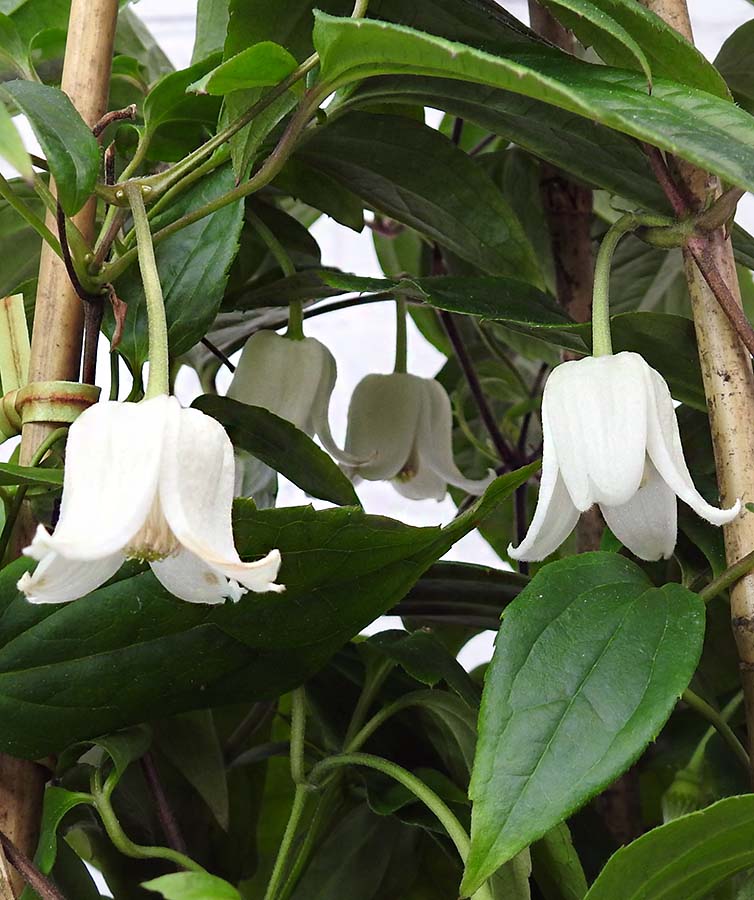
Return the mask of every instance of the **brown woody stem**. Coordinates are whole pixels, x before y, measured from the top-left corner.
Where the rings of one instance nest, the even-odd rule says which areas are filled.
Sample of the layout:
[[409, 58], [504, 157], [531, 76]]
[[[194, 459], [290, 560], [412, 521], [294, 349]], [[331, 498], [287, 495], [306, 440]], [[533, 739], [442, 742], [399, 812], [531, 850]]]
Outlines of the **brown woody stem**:
[[[750, 355], [730, 317], [733, 305], [740, 308], [741, 302], [732, 247], [722, 228], [703, 236], [696, 236], [684, 251], [685, 269], [694, 318], [702, 372], [708, 406], [721, 500], [725, 507], [740, 497], [744, 502], [754, 500], [754, 377]], [[740, 579], [731, 590], [731, 617], [738, 651], [745, 701], [750, 761], [754, 734], [754, 576], [750, 574]], [[691, 197], [691, 213], [697, 214], [707, 208], [721, 193], [718, 179], [682, 160], [668, 160], [668, 172], [678, 189], [675, 193], [657, 163], [657, 154], [653, 152], [649, 157], [660, 182], [675, 207], [678, 195]], [[754, 549], [754, 516], [745, 512], [724, 528], [728, 566], [733, 566]], [[643, 4], [676, 28], [690, 42], [693, 38], [686, 0], [642, 0]], [[754, 783], [754, 763], [750, 762], [750, 774]], [[727, 303], [729, 312], [724, 311], [722, 303]]]

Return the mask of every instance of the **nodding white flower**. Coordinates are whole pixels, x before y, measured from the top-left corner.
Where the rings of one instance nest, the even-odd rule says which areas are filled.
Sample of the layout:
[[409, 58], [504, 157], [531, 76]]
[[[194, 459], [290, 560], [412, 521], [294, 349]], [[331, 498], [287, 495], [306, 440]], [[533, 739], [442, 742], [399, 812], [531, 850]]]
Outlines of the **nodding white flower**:
[[339, 449], [332, 436], [329, 424], [329, 403], [338, 372], [335, 359], [327, 347], [314, 338], [291, 339], [269, 331], [259, 331], [251, 336], [246, 343], [227, 393], [228, 397], [250, 405], [261, 407], [290, 422], [310, 436], [317, 436], [326, 450], [339, 461], [355, 465], [359, 460]]
[[85, 411], [69, 429], [60, 518], [52, 535], [41, 525], [25, 554], [40, 562], [33, 573], [25, 573], [17, 585], [33, 603], [56, 603], [74, 600], [91, 592], [115, 574], [126, 559], [146, 560], [165, 589], [185, 601], [220, 604], [227, 596], [236, 601], [247, 591], [284, 591], [284, 586], [275, 583], [281, 561], [278, 549], [257, 562], [243, 563], [235, 549], [231, 521], [234, 475], [233, 447], [221, 424], [196, 409], [182, 409], [175, 397], [163, 395], [138, 403], [101, 402]]
[[481, 494], [494, 478], [493, 474], [479, 481], [465, 478], [455, 464], [452, 451], [452, 416], [450, 400], [444, 388], [435, 380], [404, 373], [367, 375], [356, 387], [350, 401], [345, 449], [366, 462], [346, 470], [353, 479], [389, 480], [399, 493], [411, 499], [444, 499], [449, 484], [475, 495]]
[[636, 556], [649, 561], [672, 556], [677, 536], [677, 497], [687, 503], [699, 516], [718, 526], [730, 522], [740, 511], [739, 499], [730, 509], [720, 509], [707, 503], [694, 486], [684, 458], [674, 406], [665, 380], [639, 355], [630, 351], [562, 363], [554, 369], [546, 384], [542, 401], [543, 451], [541, 483], [537, 505], [528, 533], [518, 548], [508, 547], [512, 559], [538, 561], [553, 553], [571, 532], [581, 513], [597, 502], [612, 533]]

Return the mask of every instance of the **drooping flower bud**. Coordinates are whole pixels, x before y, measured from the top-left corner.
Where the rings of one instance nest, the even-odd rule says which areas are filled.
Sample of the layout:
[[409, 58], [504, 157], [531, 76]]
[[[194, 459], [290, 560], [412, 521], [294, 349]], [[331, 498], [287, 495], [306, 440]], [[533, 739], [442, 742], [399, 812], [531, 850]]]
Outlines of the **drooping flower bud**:
[[359, 461], [339, 448], [332, 437], [329, 424], [329, 403], [338, 372], [335, 359], [326, 346], [314, 338], [292, 339], [281, 336], [271, 331], [259, 331], [250, 337], [243, 350], [227, 394], [231, 398], [250, 405], [261, 407], [290, 422], [310, 436], [317, 436], [326, 450], [339, 461], [354, 465]]
[[405, 373], [367, 375], [357, 386], [351, 398], [345, 447], [346, 451], [366, 461], [356, 467], [349, 468], [348, 473], [353, 479], [389, 480], [400, 494], [413, 499], [444, 499], [449, 484], [476, 495], [483, 492], [494, 476], [476, 480], [465, 478], [455, 464], [452, 451], [452, 414], [450, 400], [445, 390], [437, 381]]

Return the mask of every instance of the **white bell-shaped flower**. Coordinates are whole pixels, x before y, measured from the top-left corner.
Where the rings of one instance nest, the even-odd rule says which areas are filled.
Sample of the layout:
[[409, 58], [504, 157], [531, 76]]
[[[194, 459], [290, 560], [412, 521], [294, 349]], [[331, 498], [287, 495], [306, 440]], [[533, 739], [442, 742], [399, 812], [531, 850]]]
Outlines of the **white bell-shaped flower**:
[[137, 404], [113, 402], [100, 403], [86, 410], [69, 429], [60, 520], [51, 536], [42, 525], [24, 553], [40, 562], [33, 573], [24, 573], [17, 586], [34, 603], [58, 603], [80, 598], [110, 579], [128, 557], [148, 561], [156, 577], [173, 595], [190, 602], [221, 603], [227, 596], [236, 601], [247, 591], [283, 591], [284, 587], [275, 583], [281, 561], [278, 549], [257, 562], [242, 562], [234, 545], [231, 518], [234, 477], [233, 447], [221, 424], [196, 409], [183, 409], [175, 398], [164, 395]]
[[337, 378], [337, 367], [334, 357], [326, 346], [314, 338], [291, 339], [266, 330], [253, 334], [246, 343], [227, 393], [228, 397], [249, 405], [261, 407], [290, 422], [310, 436], [317, 436], [326, 450], [338, 460], [354, 465], [359, 461], [339, 448], [332, 437], [329, 422], [330, 398]]
[[353, 479], [389, 480], [399, 493], [411, 499], [444, 499], [449, 484], [475, 495], [481, 494], [494, 477], [494, 473], [481, 480], [466, 479], [455, 464], [452, 451], [452, 414], [450, 400], [444, 388], [435, 380], [400, 372], [389, 374], [370, 374], [356, 386], [350, 402], [345, 450], [366, 462], [346, 470]]
[[730, 522], [740, 511], [739, 499], [730, 509], [720, 509], [707, 503], [694, 486], [684, 458], [674, 406], [666, 381], [637, 353], [623, 352], [562, 363], [554, 369], [546, 384], [542, 400], [543, 448], [541, 483], [537, 506], [527, 534], [518, 548], [508, 547], [512, 559], [538, 561], [553, 553], [572, 531], [581, 513], [597, 502], [611, 531], [636, 556], [649, 561], [672, 556], [677, 536], [677, 497], [687, 503], [699, 516], [718, 526]]

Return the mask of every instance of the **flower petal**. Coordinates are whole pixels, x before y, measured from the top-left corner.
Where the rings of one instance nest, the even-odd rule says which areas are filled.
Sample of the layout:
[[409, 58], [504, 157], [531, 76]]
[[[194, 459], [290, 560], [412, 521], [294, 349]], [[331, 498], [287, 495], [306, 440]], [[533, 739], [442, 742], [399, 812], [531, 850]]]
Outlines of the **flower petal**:
[[684, 457], [675, 410], [667, 384], [659, 373], [647, 365], [645, 377], [649, 399], [647, 451], [659, 474], [680, 499], [687, 503], [698, 515], [715, 525], [723, 525], [733, 520], [740, 512], [741, 504], [739, 499], [728, 509], [722, 509], [708, 504], [695, 488]]
[[160, 499], [165, 517], [179, 543], [214, 569], [253, 591], [282, 591], [285, 587], [273, 584], [280, 565], [279, 551], [273, 551], [262, 560], [246, 563], [241, 561], [234, 544], [231, 516], [234, 484], [234, 456], [231, 442], [221, 425], [196, 409], [182, 409], [177, 405], [172, 408], [166, 432], [159, 486]]
[[19, 580], [17, 586], [26, 596], [30, 602], [40, 604], [69, 602], [84, 596], [99, 587], [116, 573], [124, 561], [123, 553], [116, 553], [104, 558], [91, 561], [70, 560], [54, 552], [49, 552], [42, 558], [33, 573], [27, 572]]
[[579, 517], [579, 511], [573, 503], [560, 472], [553, 442], [547, 410], [543, 408], [543, 454], [541, 480], [536, 509], [525, 538], [517, 548], [509, 544], [508, 555], [514, 560], [537, 561], [545, 558], [557, 549], [573, 530]]
[[608, 525], [617, 538], [636, 556], [647, 561], [670, 558], [674, 551], [677, 535], [677, 500], [675, 494], [660, 476], [652, 462], [647, 460], [644, 481], [634, 496], [625, 504], [613, 507], [601, 504], [600, 508]]
[[447, 491], [447, 481], [427, 466], [419, 463], [416, 473], [412, 477], [407, 476], [391, 479], [391, 483], [397, 492], [408, 499], [417, 500], [433, 499], [440, 502], [445, 498]]
[[222, 573], [211, 567], [197, 556], [184, 548], [162, 560], [151, 562], [151, 567], [156, 577], [170, 593], [182, 600], [195, 603], [220, 604], [228, 597], [236, 603], [246, 591], [234, 581], [229, 581]]
[[596, 502], [619, 505], [628, 501], [638, 488], [643, 474], [646, 453], [647, 403], [645, 381], [642, 374], [647, 365], [638, 354], [625, 352], [612, 356], [592, 357], [564, 363], [554, 369], [545, 386], [542, 405], [548, 412], [561, 473], [573, 502], [583, 512]]
[[250, 337], [243, 350], [227, 393], [228, 397], [250, 405], [262, 407], [294, 424], [311, 435], [310, 414], [322, 376], [323, 361], [322, 344], [312, 338], [293, 340], [279, 335], [271, 331], [259, 331]]
[[316, 342], [321, 349], [321, 372], [315, 396], [311, 407], [307, 429], [308, 433], [317, 435], [326, 451], [338, 461], [348, 466], [357, 466], [366, 461], [339, 448], [332, 435], [329, 422], [329, 412], [330, 400], [337, 376], [337, 366], [334, 356], [322, 343]]
[[70, 428], [67, 446], [63, 493], [59, 520], [52, 536], [36, 536], [49, 548], [71, 559], [86, 560], [103, 559], [124, 548], [146, 520], [156, 493], [167, 409], [175, 400], [165, 395], [140, 403], [107, 402], [94, 405], [83, 413]]
[[491, 472], [487, 477], [476, 480], [466, 478], [455, 464], [452, 447], [452, 413], [450, 400], [444, 388], [435, 379], [423, 379], [425, 396], [419, 420], [419, 426], [416, 444], [416, 451], [420, 471], [426, 464], [447, 483], [459, 488], [473, 495], [481, 495], [496, 476]]
[[366, 462], [348, 474], [368, 480], [388, 480], [399, 474], [409, 461], [416, 436], [424, 392], [421, 378], [405, 373], [395, 373], [387, 375], [372, 374], [365, 377], [355, 388], [349, 407], [345, 451]]

